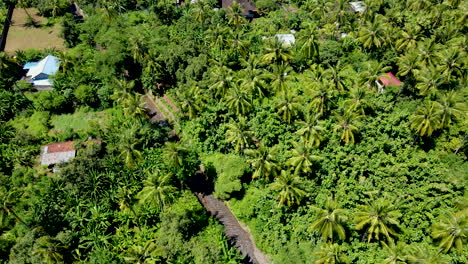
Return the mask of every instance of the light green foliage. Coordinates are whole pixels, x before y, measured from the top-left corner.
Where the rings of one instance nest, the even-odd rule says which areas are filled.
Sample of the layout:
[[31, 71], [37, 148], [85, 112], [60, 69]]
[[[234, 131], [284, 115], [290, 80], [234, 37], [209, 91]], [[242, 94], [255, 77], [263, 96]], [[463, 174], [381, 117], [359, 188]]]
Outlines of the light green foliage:
[[20, 133], [27, 134], [31, 136], [36, 139], [42, 139], [46, 137], [49, 129], [49, 122], [50, 116], [49, 112], [43, 111], [34, 112], [31, 116], [24, 115], [17, 119], [13, 123], [14, 128]]
[[215, 190], [215, 195], [222, 199], [227, 199], [231, 197], [235, 192], [239, 192], [242, 188], [241, 179], [245, 172], [248, 168], [248, 165], [243, 158], [237, 155], [231, 154], [226, 155], [218, 153], [207, 156], [202, 159], [205, 166], [207, 170], [214, 169], [216, 173]]
[[[0, 54], [0, 185], [5, 195], [0, 223], [0, 262], [23, 263], [59, 262], [70, 263], [238, 263], [240, 256], [227, 242], [220, 224], [209, 218], [195, 196], [187, 190], [214, 189], [215, 194], [227, 201], [236, 217], [248, 225], [256, 244], [275, 263], [468, 263], [465, 204], [468, 170], [466, 24], [467, 1], [452, 0], [438, 1], [365, 1], [367, 8], [362, 12], [354, 12], [347, 0], [255, 1], [260, 17], [251, 20], [243, 17], [242, 4], [215, 11], [218, 3], [213, 0], [176, 5], [174, 1], [80, 0], [79, 4], [86, 14], [84, 21], [75, 21], [71, 14], [50, 21], [63, 21], [66, 44], [72, 48], [65, 51], [33, 50]], [[54, 91], [31, 92], [20, 80], [24, 63], [39, 60], [50, 53], [61, 59], [60, 71], [54, 76]], [[36, 166], [42, 144], [65, 140], [79, 140], [77, 155], [71, 162], [58, 165], [59, 172]], [[149, 91], [163, 99], [170, 95], [179, 111], [173, 111], [172, 103], [157, 103], [165, 115], [175, 114], [177, 124], [149, 123], [140, 96]], [[60, 16], [66, 1], [35, 0], [19, 3], [39, 8], [50, 16]], [[392, 72], [404, 85], [382, 87], [377, 83], [384, 72]], [[283, 33], [294, 34], [296, 41], [290, 47], [278, 42], [275, 35]], [[86, 144], [87, 137], [103, 139], [101, 144]], [[149, 178], [145, 171], [160, 173]]]

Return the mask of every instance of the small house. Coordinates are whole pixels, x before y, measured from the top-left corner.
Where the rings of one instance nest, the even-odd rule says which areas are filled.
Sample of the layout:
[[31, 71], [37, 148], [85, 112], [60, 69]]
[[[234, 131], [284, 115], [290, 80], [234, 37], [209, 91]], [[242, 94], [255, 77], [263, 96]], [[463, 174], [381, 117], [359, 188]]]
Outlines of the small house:
[[58, 71], [60, 63], [59, 59], [56, 56], [49, 55], [41, 60], [37, 62], [28, 62], [24, 65], [23, 69], [27, 71], [25, 80], [30, 83], [38, 90], [52, 90], [53, 82], [50, 78], [50, 76], [55, 74]]
[[362, 1], [356, 1], [352, 2], [349, 2], [351, 9], [356, 13], [363, 13], [366, 9], [366, 4]]
[[376, 83], [378, 87], [379, 93], [383, 93], [384, 91], [384, 87], [393, 86], [400, 86], [404, 84], [394, 76], [391, 72], [387, 72], [379, 77], [379, 79]]
[[45, 165], [48, 166], [57, 164], [67, 162], [74, 158], [76, 155], [76, 150], [74, 147], [75, 141], [68, 141], [66, 142], [54, 143], [46, 145], [43, 148], [41, 160], [41, 165]]
[[289, 46], [288, 47], [294, 44], [295, 44], [295, 36], [292, 34], [276, 34], [275, 36], [278, 40], [280, 42], [285, 46]]

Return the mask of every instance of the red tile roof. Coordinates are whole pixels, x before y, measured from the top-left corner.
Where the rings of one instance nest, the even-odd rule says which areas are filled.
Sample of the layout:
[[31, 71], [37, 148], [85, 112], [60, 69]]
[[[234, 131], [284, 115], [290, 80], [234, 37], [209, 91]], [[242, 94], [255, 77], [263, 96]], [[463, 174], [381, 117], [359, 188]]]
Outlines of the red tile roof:
[[75, 150], [73, 146], [74, 146], [75, 142], [73, 141], [68, 141], [66, 142], [54, 143], [47, 145], [46, 144], [47, 149], [47, 153], [64, 152], [72, 151]]
[[382, 84], [387, 87], [388, 86], [392, 85], [397, 86], [401, 86], [403, 83], [394, 76], [391, 72], [386, 72], [388, 73], [383, 74], [379, 79]]

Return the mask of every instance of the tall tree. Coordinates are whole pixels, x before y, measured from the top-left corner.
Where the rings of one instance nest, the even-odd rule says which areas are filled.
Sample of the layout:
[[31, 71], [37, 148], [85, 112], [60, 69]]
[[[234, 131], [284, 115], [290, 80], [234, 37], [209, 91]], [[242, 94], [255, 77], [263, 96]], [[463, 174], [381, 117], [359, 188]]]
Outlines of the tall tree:
[[277, 93], [283, 93], [287, 91], [288, 89], [288, 82], [293, 80], [293, 77], [289, 74], [292, 72], [292, 68], [289, 65], [285, 64], [282, 64], [278, 65], [272, 65], [271, 67], [272, 71], [265, 76], [271, 80], [271, 85], [276, 92]]
[[56, 240], [48, 236], [44, 236], [35, 241], [34, 248], [32, 252], [33, 255], [36, 255], [43, 259], [41, 260], [48, 264], [64, 263], [63, 251], [66, 247]]
[[141, 142], [137, 137], [136, 129], [132, 128], [128, 128], [123, 131], [119, 138], [119, 143], [118, 147], [120, 151], [119, 158], [123, 159], [126, 166], [130, 168], [134, 168], [137, 164], [143, 160], [142, 153], [137, 149], [137, 145]]
[[346, 233], [342, 223], [346, 218], [344, 209], [339, 208], [338, 203], [330, 196], [323, 207], [319, 207], [313, 206], [311, 208], [316, 214], [315, 219], [309, 229], [318, 231], [322, 237], [322, 241], [326, 242], [329, 240], [333, 242], [334, 240], [334, 235], [337, 235], [339, 239], [344, 240], [346, 237]]
[[434, 225], [433, 223], [431, 236], [436, 239], [440, 239], [439, 247], [445, 251], [443, 252], [448, 252], [454, 245], [460, 253], [463, 249], [463, 245], [468, 238], [468, 211], [464, 210], [456, 213], [447, 214], [440, 217]]
[[250, 163], [254, 170], [252, 177], [254, 179], [259, 178], [263, 178], [267, 180], [272, 176], [275, 176], [279, 167], [278, 163], [276, 162], [275, 158], [277, 154], [274, 148], [268, 148], [261, 143], [257, 149], [247, 149], [243, 152], [251, 158], [246, 161]]
[[233, 87], [229, 89], [229, 92], [225, 99], [227, 105], [232, 111], [238, 115], [244, 115], [249, 112], [252, 106], [251, 100], [252, 101], [251, 97], [247, 91], [241, 87], [237, 85], [234, 85]]
[[276, 107], [278, 115], [287, 123], [291, 123], [292, 119], [296, 116], [301, 106], [299, 102], [300, 102], [299, 97], [295, 95], [290, 91], [291, 92], [285, 92], [282, 97], [281, 99], [282, 100], [277, 103]]
[[389, 200], [385, 198], [379, 198], [365, 205], [358, 205], [358, 211], [354, 212], [355, 218], [354, 220], [356, 224], [355, 229], [360, 230], [366, 228], [367, 242], [370, 242], [373, 238], [380, 241], [380, 236], [383, 235], [388, 239], [386, 240], [393, 241], [392, 236], [396, 236], [396, 232], [393, 228], [399, 224], [398, 219], [401, 215], [400, 211], [396, 207], [396, 205]]
[[358, 40], [362, 43], [364, 48], [369, 49], [377, 49], [383, 47], [386, 43], [386, 26], [384, 17], [379, 14], [374, 17], [373, 21], [367, 21], [365, 25], [360, 30], [358, 36]]
[[344, 248], [341, 246], [337, 244], [327, 243], [322, 243], [319, 249], [314, 252], [314, 254], [317, 258], [314, 263], [317, 264], [347, 264], [351, 262], [349, 260], [344, 253]]
[[302, 140], [299, 142], [293, 142], [294, 148], [288, 152], [291, 156], [286, 163], [287, 166], [291, 166], [294, 171], [294, 173], [298, 175], [302, 172], [303, 173], [307, 173], [311, 172], [311, 168], [314, 162], [321, 158], [312, 154], [312, 147]]
[[319, 119], [321, 116], [321, 114], [314, 114], [309, 111], [306, 115], [304, 121], [298, 121], [295, 123], [299, 126], [299, 130], [296, 131], [296, 134], [302, 135], [302, 140], [307, 144], [316, 147], [318, 147], [323, 138], [321, 132], [325, 129], [321, 125]]
[[282, 170], [280, 174], [270, 186], [271, 190], [279, 191], [278, 198], [279, 202], [278, 203], [278, 207], [285, 206], [299, 205], [302, 199], [306, 196], [306, 192], [303, 187], [303, 183], [301, 179], [298, 175], [287, 172], [289, 171]]
[[437, 102], [438, 102], [440, 118], [440, 127], [444, 128], [448, 127], [452, 122], [458, 118], [461, 120], [465, 120], [467, 117], [468, 110], [466, 101], [464, 99], [458, 92], [454, 91], [450, 91], [441, 95]]
[[337, 121], [337, 125], [334, 126], [334, 131], [341, 131], [341, 140], [343, 140], [346, 144], [351, 143], [355, 143], [355, 133], [359, 131], [358, 125], [359, 126], [360, 125], [360, 121], [364, 116], [356, 113], [354, 112], [346, 112], [343, 114], [335, 113], [335, 117]]
[[243, 117], [239, 117], [237, 122], [232, 122], [226, 125], [227, 129], [226, 134], [226, 141], [234, 145], [235, 147], [235, 152], [238, 152], [246, 147], [248, 147], [250, 143], [251, 139], [253, 135], [253, 131], [249, 130], [247, 124], [246, 119]]
[[418, 135], [423, 136], [431, 136], [433, 132], [439, 128], [441, 123], [441, 117], [438, 105], [436, 102], [426, 101], [417, 109], [415, 114], [409, 118], [411, 123], [410, 128], [415, 131]]
[[269, 64], [274, 63], [278, 65], [281, 64], [287, 64], [293, 57], [290, 48], [284, 45], [278, 40], [276, 38], [272, 41], [270, 41], [270, 45], [266, 48], [266, 52], [261, 58], [261, 59], [265, 64]]
[[155, 171], [151, 173], [148, 172], [148, 178], [143, 181], [143, 189], [138, 193], [136, 197], [139, 201], [140, 204], [148, 204], [156, 208], [161, 211], [167, 203], [168, 203], [172, 200], [177, 189], [170, 185], [172, 175], [171, 173], [163, 174], [158, 171]]

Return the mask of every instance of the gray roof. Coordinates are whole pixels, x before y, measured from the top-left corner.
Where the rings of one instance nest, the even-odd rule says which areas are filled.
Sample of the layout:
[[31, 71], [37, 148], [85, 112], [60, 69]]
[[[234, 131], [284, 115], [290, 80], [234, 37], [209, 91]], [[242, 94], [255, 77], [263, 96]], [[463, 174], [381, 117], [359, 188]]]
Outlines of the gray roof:
[[292, 34], [276, 34], [275, 36], [282, 44], [286, 46], [290, 46], [294, 44], [295, 42], [295, 36]]
[[349, 3], [351, 7], [353, 10], [354, 11], [360, 13], [364, 12], [366, 8], [366, 4], [362, 1], [354, 1], [356, 2], [351, 2]]

